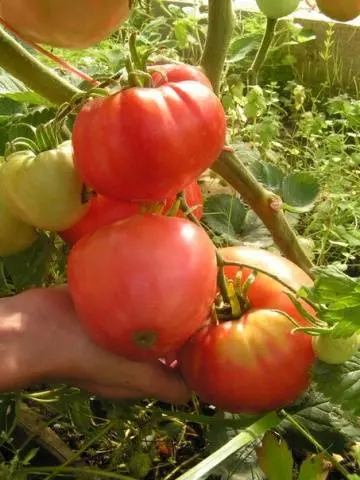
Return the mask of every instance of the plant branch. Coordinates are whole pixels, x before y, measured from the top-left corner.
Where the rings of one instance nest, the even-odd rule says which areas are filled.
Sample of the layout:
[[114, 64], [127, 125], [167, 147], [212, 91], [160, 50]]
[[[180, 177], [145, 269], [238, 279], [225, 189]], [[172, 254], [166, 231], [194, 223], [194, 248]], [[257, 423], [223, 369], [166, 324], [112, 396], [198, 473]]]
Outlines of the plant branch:
[[253, 63], [247, 73], [248, 84], [252, 85], [256, 85], [258, 82], [258, 76], [261, 69], [265, 61], [272, 42], [273, 41], [278, 20], [276, 19], [267, 18], [266, 30], [265, 31], [260, 48], [259, 49]]
[[265, 189], [255, 178], [242, 162], [233, 152], [227, 151], [223, 151], [219, 158], [212, 167], [212, 170], [219, 175], [231, 185], [235, 190], [239, 192], [242, 198], [254, 211], [264, 223], [271, 233], [275, 242], [285, 257], [292, 261], [296, 264], [312, 277], [311, 270], [313, 266], [299, 242], [295, 233], [290, 226], [286, 218], [282, 209], [278, 208], [280, 197]]
[[209, 19], [207, 36], [201, 63], [201, 65], [212, 84], [215, 92], [219, 93], [221, 78], [228, 48], [232, 35], [234, 23], [233, 4], [233, 0], [209, 0], [209, 6], [208, 19]]
[[81, 91], [60, 77], [50, 69], [45, 66], [32, 55], [14, 39], [2, 29], [0, 29], [0, 66], [12, 75], [21, 81], [28, 87], [43, 97], [50, 102], [56, 104], [61, 104], [72, 99], [70, 98]]
[[297, 421], [292, 415], [288, 414], [284, 409], [279, 412], [279, 416], [283, 417], [309, 441], [316, 449], [324, 455], [324, 456], [333, 466], [335, 468], [344, 476], [344, 479], [351, 480], [351, 476], [345, 467], [338, 462], [334, 456], [327, 452], [325, 448]]

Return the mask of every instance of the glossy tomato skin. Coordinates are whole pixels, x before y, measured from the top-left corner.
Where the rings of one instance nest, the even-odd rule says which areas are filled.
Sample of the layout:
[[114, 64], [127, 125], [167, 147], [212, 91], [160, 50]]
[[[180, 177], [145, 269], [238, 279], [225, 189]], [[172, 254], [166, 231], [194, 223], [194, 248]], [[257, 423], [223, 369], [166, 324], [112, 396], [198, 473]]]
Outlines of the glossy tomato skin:
[[[61, 237], [68, 245], [73, 245], [85, 235], [92, 233], [101, 227], [143, 212], [140, 210], [146, 205], [128, 201], [120, 201], [105, 197], [101, 195], [97, 195], [89, 200], [89, 207], [84, 216], [75, 224], [66, 230], [58, 232]], [[194, 182], [184, 189], [184, 194], [189, 206], [194, 208], [193, 213], [199, 220], [203, 214], [202, 192], [197, 182]], [[168, 212], [176, 200], [176, 196], [165, 201], [164, 213]], [[183, 211], [179, 211], [176, 216], [183, 217]]]
[[70, 245], [73, 245], [83, 237], [88, 234], [92, 233], [103, 226], [119, 221], [134, 215], [139, 214], [141, 205], [133, 202], [125, 201], [120, 201], [105, 197], [101, 195], [97, 195], [89, 200], [89, 207], [84, 216], [77, 222], [65, 230], [59, 232], [59, 234], [64, 241]]
[[360, 0], [343, 0], [336, 2], [333, 0], [316, 0], [319, 10], [328, 17], [334, 20], [345, 22], [352, 20], [356, 18], [360, 15]]
[[129, 0], [107, 0], [99, 2], [99, 0], [9, 0], [0, 0], [0, 16], [26, 40], [37, 43], [42, 43], [52, 46], [66, 48], [85, 48], [97, 43], [105, 38], [125, 21], [130, 13]]
[[196, 81], [211, 89], [212, 89], [212, 85], [210, 81], [203, 71], [199, 68], [191, 65], [185, 64], [164, 64], [160, 65], [154, 65], [147, 68], [151, 74], [154, 87], [158, 87], [167, 83], [172, 82], [179, 82], [189, 80]]
[[295, 11], [299, 7], [300, 0], [255, 0], [261, 12], [269, 18], [276, 19], [284, 17], [289, 15]]
[[[265, 250], [253, 247], [238, 246], [240, 247], [229, 247], [221, 249], [220, 253], [223, 258], [228, 261], [234, 261], [251, 266], [255, 268], [259, 268], [276, 276], [292, 288], [298, 290], [303, 286], [313, 286], [313, 281], [306, 273], [293, 263], [285, 258]], [[287, 295], [291, 291], [285, 288], [282, 284], [270, 277], [262, 273], [258, 273], [254, 282], [250, 287], [248, 291], [248, 299], [252, 308], [261, 309], [276, 309], [285, 312], [299, 323], [306, 325], [307, 322], [295, 307]], [[236, 274], [240, 269], [242, 272], [241, 281], [242, 285], [254, 270], [247, 268], [230, 267], [225, 267], [225, 274], [230, 279], [235, 279]], [[303, 307], [312, 314], [316, 313], [307, 304], [303, 303]]]
[[177, 357], [181, 372], [187, 384], [204, 400], [227, 412], [259, 413], [279, 408], [292, 403], [306, 390], [310, 382], [310, 371], [314, 361], [311, 337], [303, 333], [291, 333], [293, 326], [286, 316], [271, 310], [260, 309], [247, 311], [240, 320], [230, 321], [215, 325], [207, 325], [197, 331], [180, 351]]
[[68, 262], [68, 272], [69, 290], [82, 323], [92, 339], [104, 348], [133, 360], [151, 360], [162, 358], [181, 347], [194, 331], [200, 327], [208, 316], [215, 295], [217, 268], [214, 247], [203, 229], [184, 219], [147, 214], [134, 216], [122, 221], [101, 228], [94, 233], [81, 239], [71, 250]]
[[76, 168], [86, 184], [102, 195], [121, 200], [142, 201], [159, 201], [177, 194], [193, 181], [216, 160], [224, 145], [225, 139], [226, 122], [224, 110], [217, 96], [208, 88], [198, 82], [186, 81], [177, 83], [169, 83], [158, 88], [130, 88], [108, 97], [91, 100], [82, 108], [75, 121], [72, 138], [74, 147]]

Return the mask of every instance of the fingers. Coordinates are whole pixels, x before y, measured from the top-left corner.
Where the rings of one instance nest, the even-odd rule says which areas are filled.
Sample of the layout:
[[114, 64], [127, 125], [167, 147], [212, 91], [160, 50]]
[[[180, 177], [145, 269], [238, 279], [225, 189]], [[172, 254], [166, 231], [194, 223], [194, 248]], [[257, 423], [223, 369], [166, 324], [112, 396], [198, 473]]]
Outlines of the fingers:
[[102, 378], [93, 377], [95, 378], [85, 381], [79, 379], [76, 383], [79, 387], [83, 388], [90, 392], [104, 397], [117, 399], [124, 398], [132, 399], [141, 398], [154, 398], [165, 402], [181, 404], [185, 404], [190, 400], [191, 393], [178, 372], [164, 366], [160, 362], [152, 363], [139, 363], [117, 358], [118, 363], [117, 368], [112, 370], [111, 376], [107, 375]]

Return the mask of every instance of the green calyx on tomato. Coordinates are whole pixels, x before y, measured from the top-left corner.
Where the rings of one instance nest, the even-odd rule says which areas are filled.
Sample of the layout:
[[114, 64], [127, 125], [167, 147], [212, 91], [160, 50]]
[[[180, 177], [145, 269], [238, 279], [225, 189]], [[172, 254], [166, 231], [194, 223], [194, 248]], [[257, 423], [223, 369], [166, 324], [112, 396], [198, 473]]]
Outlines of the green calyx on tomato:
[[[303, 327], [309, 326], [308, 322], [295, 307], [287, 294], [293, 289], [297, 291], [302, 286], [311, 286], [313, 282], [300, 268], [286, 259], [262, 249], [251, 247], [230, 247], [218, 250], [220, 255], [226, 262], [235, 262], [247, 267], [225, 266], [224, 271], [226, 278], [246, 288], [247, 309], [236, 318], [217, 323], [208, 323], [195, 333], [177, 354], [178, 363], [186, 382], [202, 399], [230, 412], [258, 413], [291, 404], [310, 384], [310, 371], [315, 359], [312, 343], [312, 337], [301, 331], [294, 332], [294, 322]], [[301, 305], [313, 316], [313, 310], [305, 304]], [[253, 276], [257, 268], [262, 271]], [[282, 283], [268, 275], [276, 276]], [[283, 283], [287, 284], [289, 288], [284, 287]]]
[[300, 1], [301, 0], [255, 0], [261, 12], [267, 17], [272, 19], [276, 19], [284, 17], [289, 15], [296, 11], [299, 5]]
[[131, 88], [107, 97], [94, 99], [86, 103], [76, 118], [73, 130], [74, 159], [76, 168], [88, 187], [107, 197], [122, 200], [142, 202], [156, 202], [175, 195], [192, 182], [217, 159], [223, 148], [225, 140], [226, 124], [225, 112], [218, 97], [206, 86], [197, 81], [187, 80], [165, 84], [157, 88]]
[[316, 0], [317, 5], [319, 9], [323, 14], [332, 19], [337, 21], [346, 22], [352, 20], [356, 18], [360, 15], [360, 0], [343, 0], [339, 1], [329, 0]]
[[330, 334], [326, 334], [313, 337], [313, 347], [317, 358], [321, 361], [330, 364], [340, 364], [344, 363], [352, 357], [357, 351], [359, 347], [359, 343], [358, 334], [355, 334], [347, 338], [335, 338]]
[[83, 183], [74, 168], [72, 146], [70, 141], [66, 141], [54, 149], [37, 154], [29, 150], [12, 153], [1, 166], [0, 177], [0, 195], [12, 214], [31, 226], [47, 230], [58, 231], [69, 227], [81, 218], [88, 207], [82, 200], [83, 188]]
[[86, 48], [104, 39], [120, 26], [128, 18], [130, 11], [130, 0], [108, 0], [100, 2], [96, 0], [16, 0], [0, 0], [0, 17], [6, 21], [10, 26], [20, 34], [23, 39], [31, 42], [40, 43], [63, 48]]
[[25, 223], [10, 212], [6, 204], [0, 198], [0, 256], [7, 256], [22, 252], [28, 248], [33, 244], [37, 237], [35, 230], [29, 225]]
[[68, 261], [68, 276], [69, 288], [75, 307], [85, 329], [94, 342], [106, 349], [133, 360], [155, 360], [179, 349], [186, 341], [208, 318], [216, 291], [217, 264], [213, 245], [203, 229], [185, 219], [151, 214], [133, 216], [125, 220], [101, 227], [91, 234], [84, 237], [71, 249]]

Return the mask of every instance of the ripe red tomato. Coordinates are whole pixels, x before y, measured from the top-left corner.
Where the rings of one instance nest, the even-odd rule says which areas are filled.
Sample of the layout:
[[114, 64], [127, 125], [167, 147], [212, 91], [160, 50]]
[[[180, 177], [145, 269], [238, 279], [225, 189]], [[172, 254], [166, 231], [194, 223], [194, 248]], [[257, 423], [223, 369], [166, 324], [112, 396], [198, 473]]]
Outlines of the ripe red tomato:
[[[312, 280], [306, 273], [293, 263], [285, 258], [265, 250], [253, 247], [229, 247], [220, 250], [220, 254], [225, 260], [239, 262], [250, 266], [259, 268], [276, 276], [292, 288], [297, 290], [302, 286], [312, 286]], [[252, 308], [276, 309], [285, 312], [302, 325], [305, 321], [292, 302], [286, 294], [289, 291], [280, 283], [265, 274], [258, 273], [254, 282], [250, 287], [247, 294]], [[236, 274], [240, 269], [242, 272], [241, 283], [243, 284], [249, 276], [253, 270], [248, 268], [239, 269], [238, 267], [225, 267], [226, 276], [231, 279], [235, 279]], [[308, 305], [303, 304], [304, 308], [313, 314], [314, 312]]]
[[204, 326], [194, 334], [178, 354], [178, 361], [183, 376], [188, 385], [204, 400], [226, 411], [233, 412], [258, 413], [282, 407], [295, 401], [310, 384], [310, 371], [314, 361], [311, 337], [303, 333], [291, 333], [293, 326], [286, 316], [271, 310], [259, 309], [248, 311], [238, 320]]
[[130, 88], [110, 96], [91, 100], [82, 108], [75, 121], [72, 137], [75, 155], [75, 164], [81, 177], [87, 185], [102, 195], [121, 200], [142, 201], [160, 201], [182, 190], [195, 179], [216, 160], [224, 145], [225, 139], [226, 122], [224, 110], [217, 96], [208, 88], [198, 82], [184, 81], [177, 83], [169, 83], [158, 88]]
[[[70, 245], [74, 245], [81, 238], [87, 234], [92, 233], [101, 227], [140, 213], [143, 205], [138, 203], [127, 201], [120, 201], [105, 197], [101, 195], [97, 195], [89, 200], [89, 207], [84, 216], [75, 224], [66, 230], [58, 232], [62, 239]], [[202, 192], [197, 182], [194, 182], [184, 189], [184, 194], [189, 207], [194, 207], [193, 213], [199, 220], [203, 214]], [[164, 213], [168, 212], [176, 200], [176, 197], [165, 201]], [[182, 217], [184, 216], [183, 212], [179, 210], [177, 216]]]
[[216, 290], [217, 267], [214, 247], [203, 229], [182, 218], [146, 214], [133, 216], [127, 219], [101, 228], [94, 233], [81, 239], [71, 250], [68, 261], [68, 272], [69, 290], [82, 323], [92, 339], [104, 348], [134, 360], [147, 360], [163, 358], [169, 353], [178, 349], [203, 323], [209, 314]]
[[337, 2], [333, 0], [316, 0], [316, 2], [320, 11], [327, 16], [332, 19], [344, 22], [346, 22], [354, 19], [360, 15], [360, 0], [342, 0]]
[[96, 0], [6, 0], [0, 0], [0, 16], [26, 40], [37, 43], [42, 43], [57, 47], [68, 48], [85, 48], [97, 43], [105, 38], [125, 21], [130, 13], [129, 0], [108, 0], [100, 2]]
[[187, 64], [164, 64], [160, 65], [154, 65], [147, 68], [151, 74], [154, 87], [158, 87], [167, 83], [172, 82], [179, 82], [189, 80], [197, 81], [201, 83], [211, 89], [212, 89], [212, 85], [210, 81], [207, 76], [203, 73], [201, 69]]

